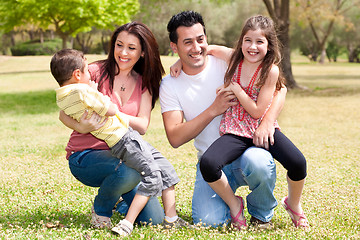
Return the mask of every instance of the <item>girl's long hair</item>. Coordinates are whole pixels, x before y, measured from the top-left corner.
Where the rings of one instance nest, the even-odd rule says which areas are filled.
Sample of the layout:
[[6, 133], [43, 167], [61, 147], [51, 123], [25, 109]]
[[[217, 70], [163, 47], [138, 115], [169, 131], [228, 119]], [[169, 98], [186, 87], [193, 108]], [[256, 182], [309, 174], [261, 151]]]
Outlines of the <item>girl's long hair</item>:
[[107, 59], [98, 61], [102, 63], [101, 68], [101, 72], [102, 72], [99, 83], [99, 90], [106, 79], [108, 79], [111, 93], [113, 89], [115, 76], [119, 74], [120, 70], [114, 56], [114, 51], [117, 37], [121, 32], [125, 31], [135, 36], [139, 39], [144, 56], [140, 58], [132, 69], [142, 76], [142, 88], [147, 88], [152, 96], [152, 108], [154, 107], [159, 95], [160, 82], [165, 72], [161, 63], [158, 45], [153, 34], [145, 24], [135, 21], [123, 25], [116, 29], [113, 34], [110, 41], [109, 52]]
[[[255, 86], [261, 87], [263, 86], [269, 74], [269, 72], [273, 64], [279, 65], [281, 58], [279, 43], [276, 33], [273, 21], [270, 18], [259, 15], [248, 18], [242, 30], [242, 32], [235, 49], [230, 59], [229, 66], [226, 72], [224, 81], [226, 86], [231, 82], [232, 78], [236, 71], [239, 64], [244, 58], [242, 51], [242, 45], [243, 39], [246, 33], [250, 30], [254, 31], [258, 29], [262, 30], [268, 42], [268, 51], [263, 60], [261, 72], [259, 79]], [[285, 81], [281, 69], [276, 86], [276, 90], [280, 90]]]

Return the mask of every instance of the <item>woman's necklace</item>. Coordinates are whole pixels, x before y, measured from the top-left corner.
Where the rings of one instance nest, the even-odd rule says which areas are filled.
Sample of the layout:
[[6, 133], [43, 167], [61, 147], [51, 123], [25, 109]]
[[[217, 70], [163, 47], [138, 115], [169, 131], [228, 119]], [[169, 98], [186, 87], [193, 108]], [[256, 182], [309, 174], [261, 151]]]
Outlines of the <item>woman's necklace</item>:
[[129, 78], [129, 77], [121, 84], [120, 89], [120, 91], [125, 91], [126, 89], [125, 84], [128, 82]]

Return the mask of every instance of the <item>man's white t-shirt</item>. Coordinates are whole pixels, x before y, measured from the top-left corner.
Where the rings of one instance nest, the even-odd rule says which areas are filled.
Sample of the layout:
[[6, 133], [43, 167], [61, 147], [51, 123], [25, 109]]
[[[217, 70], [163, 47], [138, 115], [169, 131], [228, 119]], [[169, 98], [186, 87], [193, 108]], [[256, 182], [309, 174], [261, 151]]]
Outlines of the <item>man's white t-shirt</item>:
[[[214, 101], [216, 97], [216, 89], [224, 83], [224, 77], [227, 67], [226, 62], [222, 60], [209, 55], [206, 68], [200, 73], [196, 75], [188, 75], [181, 71], [180, 76], [176, 78], [168, 75], [163, 78], [160, 88], [160, 101], [162, 113], [170, 111], [183, 111], [186, 122], [192, 120], [210, 106]], [[219, 128], [222, 115], [219, 115], [211, 121], [208, 125], [194, 140], [194, 145], [198, 152], [198, 157], [200, 157], [215, 140], [220, 137]]]

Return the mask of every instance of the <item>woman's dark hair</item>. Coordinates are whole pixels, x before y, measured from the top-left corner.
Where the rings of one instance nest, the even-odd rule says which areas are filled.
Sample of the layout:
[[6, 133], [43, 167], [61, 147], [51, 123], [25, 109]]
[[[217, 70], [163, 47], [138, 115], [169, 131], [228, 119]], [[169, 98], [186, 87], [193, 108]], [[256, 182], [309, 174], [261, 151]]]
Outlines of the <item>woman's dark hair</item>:
[[[244, 58], [242, 51], [242, 47], [243, 39], [246, 33], [250, 30], [255, 30], [259, 29], [262, 31], [268, 42], [268, 51], [262, 62], [262, 68], [260, 78], [259, 76], [259, 81], [256, 85], [259, 87], [263, 86], [273, 64], [279, 65], [281, 58], [279, 42], [277, 38], [275, 27], [273, 22], [270, 18], [259, 15], [249, 18], [245, 23], [240, 37], [238, 41], [234, 51], [230, 59], [229, 65], [227, 71], [225, 75], [225, 85], [229, 84], [233, 76], [236, 71], [238, 65]], [[280, 68], [280, 72], [278, 80], [276, 84], [276, 89], [280, 90], [285, 81]]]
[[178, 36], [176, 31], [177, 29], [178, 28], [182, 26], [187, 27], [191, 27], [196, 24], [199, 23], [203, 26], [204, 34], [206, 35], [205, 25], [201, 15], [199, 13], [192, 11], [183, 11], [173, 16], [170, 20], [167, 26], [167, 29], [169, 33], [169, 38], [171, 42], [176, 43], [177, 43], [178, 39]]
[[100, 89], [105, 80], [109, 78], [110, 91], [114, 90], [113, 89], [115, 76], [119, 74], [120, 70], [114, 56], [114, 52], [117, 36], [124, 31], [135, 36], [139, 39], [144, 56], [140, 58], [133, 68], [136, 72], [142, 76], [142, 88], [147, 88], [152, 96], [152, 107], [154, 107], [159, 95], [160, 82], [165, 72], [161, 63], [158, 45], [154, 36], [148, 27], [142, 23], [134, 21], [123, 25], [116, 29], [113, 34], [110, 41], [108, 59], [99, 61], [103, 63], [101, 69], [102, 74], [101, 75], [98, 88]]

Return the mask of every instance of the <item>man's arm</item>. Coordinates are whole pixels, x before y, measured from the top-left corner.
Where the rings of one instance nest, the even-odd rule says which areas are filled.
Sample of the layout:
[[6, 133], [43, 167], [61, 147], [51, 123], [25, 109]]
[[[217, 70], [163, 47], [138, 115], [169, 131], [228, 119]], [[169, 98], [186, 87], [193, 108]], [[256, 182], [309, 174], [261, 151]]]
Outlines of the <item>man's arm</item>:
[[231, 101], [235, 97], [232, 92], [224, 92], [216, 96], [215, 100], [212, 105], [193, 119], [189, 121], [184, 122], [184, 116], [182, 111], [170, 111], [162, 113], [164, 125], [168, 140], [173, 147], [176, 148], [195, 138], [215, 117], [225, 112], [227, 108], [231, 106], [237, 104]]
[[265, 149], [269, 149], [269, 142], [272, 146], [274, 143], [274, 123], [280, 114], [283, 108], [285, 101], [287, 90], [288, 89], [284, 86], [281, 90], [277, 92], [268, 111], [262, 120], [260, 125], [256, 130], [253, 137], [253, 142], [255, 146], [260, 147], [264, 147]]

